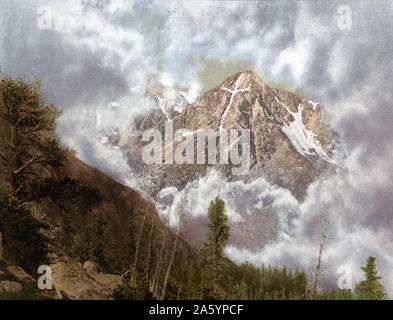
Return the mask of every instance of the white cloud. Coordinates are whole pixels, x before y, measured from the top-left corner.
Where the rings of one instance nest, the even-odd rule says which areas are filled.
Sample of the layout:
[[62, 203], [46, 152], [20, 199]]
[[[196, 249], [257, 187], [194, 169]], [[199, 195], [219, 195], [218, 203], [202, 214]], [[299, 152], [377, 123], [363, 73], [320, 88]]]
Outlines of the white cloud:
[[[252, 198], [255, 209], [266, 208], [270, 201], [279, 218], [280, 233], [276, 241], [256, 251], [230, 246], [226, 250], [233, 259], [304, 267], [310, 270], [316, 258], [321, 218], [325, 215], [335, 216], [335, 224], [327, 243], [328, 269], [326, 279], [336, 280], [335, 267], [342, 263], [359, 268], [369, 254], [375, 254], [391, 293], [393, 285], [391, 246], [393, 242], [391, 213], [392, 161], [391, 125], [393, 118], [391, 106], [392, 58], [393, 45], [390, 40], [392, 23], [389, 1], [374, 3], [349, 1], [353, 14], [353, 29], [347, 34], [341, 33], [336, 24], [336, 11], [340, 2], [309, 1], [285, 2], [207, 1], [141, 2], [113, 0], [103, 9], [83, 9], [81, 0], [63, 2], [39, 1], [36, 6], [46, 4], [54, 8], [54, 23], [59, 27], [57, 32], [42, 31], [34, 27], [37, 15], [31, 1], [6, 1], [0, 10], [1, 20], [0, 39], [4, 49], [0, 53], [0, 65], [8, 71], [19, 76], [39, 71], [54, 96], [65, 93], [93, 98], [121, 79], [126, 89], [110, 88], [117, 95], [108, 97], [108, 101], [81, 103], [71, 96], [62, 97], [64, 111], [58, 130], [65, 145], [76, 149], [80, 158], [123, 181], [133, 181], [132, 170], [119, 150], [106, 148], [99, 141], [100, 135], [92, 118], [96, 110], [104, 111], [108, 102], [119, 101], [119, 114], [106, 114], [103, 124], [106, 128], [124, 126], [133, 112], [150, 107], [144, 96], [147, 90], [159, 87], [170, 97], [178, 86], [194, 99], [200, 92], [199, 74], [209, 60], [229, 64], [244, 60], [262, 76], [298, 89], [324, 104], [333, 115], [333, 124], [340, 137], [339, 158], [341, 169], [334, 177], [322, 177], [312, 185], [304, 203], [300, 204], [286, 191], [269, 185], [261, 179], [251, 183], [227, 182], [215, 173], [189, 184], [193, 218], [206, 217], [208, 202], [220, 192], [227, 199], [231, 223], [239, 222], [247, 212], [245, 202]], [[178, 190], [171, 188], [161, 191], [166, 197], [177, 196]], [[169, 220], [171, 225], [177, 224], [174, 209]], [[102, 72], [110, 70], [115, 74], [107, 77]], [[61, 82], [63, 78], [73, 80]], [[89, 61], [92, 56], [98, 60]]]

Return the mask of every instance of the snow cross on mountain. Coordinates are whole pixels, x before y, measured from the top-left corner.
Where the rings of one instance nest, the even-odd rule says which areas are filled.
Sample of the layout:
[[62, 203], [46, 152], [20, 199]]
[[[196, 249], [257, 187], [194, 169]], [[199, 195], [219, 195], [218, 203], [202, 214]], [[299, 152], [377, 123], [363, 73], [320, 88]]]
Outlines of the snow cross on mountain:
[[246, 88], [239, 89], [239, 85], [242, 78], [244, 74], [242, 72], [237, 79], [235, 83], [235, 88], [232, 90], [228, 88], [224, 87], [222, 87], [222, 90], [226, 91], [230, 93], [231, 93], [230, 99], [229, 103], [222, 116], [219, 127], [219, 128], [220, 133], [223, 129], [224, 122], [227, 115], [233, 103], [235, 95], [242, 92], [247, 92], [250, 90], [251, 84]]

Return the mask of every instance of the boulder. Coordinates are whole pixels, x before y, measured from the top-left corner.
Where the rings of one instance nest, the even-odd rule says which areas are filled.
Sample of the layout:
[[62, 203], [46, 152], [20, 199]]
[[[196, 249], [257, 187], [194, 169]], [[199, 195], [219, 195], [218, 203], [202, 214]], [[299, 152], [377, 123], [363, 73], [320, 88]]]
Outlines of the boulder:
[[111, 299], [110, 292], [102, 285], [96, 282], [91, 278], [89, 277], [83, 267], [79, 266], [75, 261], [70, 260], [57, 263], [50, 266], [52, 271], [52, 278], [53, 284], [59, 296], [63, 298], [75, 300], [107, 300]]
[[7, 271], [17, 279], [22, 282], [35, 282], [35, 279], [25, 271], [25, 270], [18, 266], [8, 266], [7, 269]]
[[3, 281], [1, 282], [0, 283], [0, 293], [4, 293], [13, 294], [20, 293], [18, 292], [22, 291], [22, 286], [20, 283], [12, 281]]
[[87, 275], [97, 283], [101, 285], [109, 292], [113, 290], [122, 283], [122, 279], [121, 276], [112, 274], [98, 273], [92, 272]]
[[89, 273], [94, 272], [98, 272], [98, 267], [96, 263], [91, 261], [86, 261], [83, 265], [83, 269], [84, 267], [85, 271]]
[[59, 256], [56, 254], [52, 252], [51, 252], [49, 253], [48, 253], [47, 257], [49, 262], [53, 264], [59, 262]]

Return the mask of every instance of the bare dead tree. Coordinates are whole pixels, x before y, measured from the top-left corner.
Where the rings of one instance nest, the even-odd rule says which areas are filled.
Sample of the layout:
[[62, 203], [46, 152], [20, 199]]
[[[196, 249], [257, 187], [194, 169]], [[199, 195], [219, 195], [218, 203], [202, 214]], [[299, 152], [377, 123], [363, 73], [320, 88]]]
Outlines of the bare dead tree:
[[168, 230], [167, 232], [167, 225], [166, 223], [164, 229], [163, 227], [162, 236], [162, 242], [160, 252], [159, 259], [156, 265], [156, 270], [153, 278], [150, 284], [150, 291], [153, 292], [153, 295], [155, 298], [158, 290], [158, 277], [160, 272], [162, 268], [163, 260], [163, 255], [165, 247]]
[[173, 263], [177, 249], [177, 247], [180, 236], [183, 226], [183, 224], [185, 216], [185, 212], [187, 208], [188, 204], [187, 199], [187, 194], [185, 190], [183, 190], [181, 194], [181, 201], [179, 215], [179, 223], [177, 229], [175, 240], [168, 266], [165, 276], [161, 293], [160, 299], [163, 300], [165, 297], [168, 280], [171, 272]]
[[122, 280], [128, 274], [130, 274], [131, 283], [135, 282], [134, 281], [135, 272], [137, 267], [138, 256], [144, 227], [148, 211], [148, 205], [146, 205], [144, 216], [143, 216], [141, 225], [138, 236], [136, 248], [134, 253], [134, 257], [130, 267], [122, 276]]
[[149, 241], [147, 255], [147, 269], [146, 274], [147, 278], [149, 281], [150, 283], [151, 276], [150, 278], [150, 273], [151, 255], [152, 247], [153, 241], [152, 241], [154, 229], [155, 222], [155, 218], [156, 217], [152, 216], [152, 220], [151, 225], [149, 236]]
[[0, 230], [0, 261], [4, 260], [3, 259], [3, 243], [2, 234]]
[[318, 289], [318, 285], [321, 274], [322, 268], [322, 257], [326, 240], [327, 236], [328, 229], [331, 222], [332, 221], [328, 218], [324, 218], [323, 223], [323, 228], [320, 241], [319, 252], [317, 260], [317, 263], [314, 271], [313, 274], [311, 285], [311, 289], [313, 293], [317, 293]]
[[[157, 277], [155, 282], [155, 286], [153, 294], [154, 297], [158, 299], [159, 297], [158, 298], [159, 286], [159, 277]], [[158, 269], [158, 275], [160, 274], [163, 266], [163, 263], [161, 263]]]
[[180, 295], [182, 288], [182, 286], [180, 286], [177, 293], [176, 300], [179, 300]]

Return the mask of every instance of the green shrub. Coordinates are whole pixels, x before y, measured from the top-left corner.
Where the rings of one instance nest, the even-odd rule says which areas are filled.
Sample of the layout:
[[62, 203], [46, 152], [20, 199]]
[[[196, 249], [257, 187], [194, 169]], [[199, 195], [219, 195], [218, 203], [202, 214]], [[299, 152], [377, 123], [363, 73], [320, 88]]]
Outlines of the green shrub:
[[36, 220], [26, 208], [20, 205], [19, 201], [12, 196], [7, 190], [0, 190], [0, 229], [3, 235], [4, 257], [7, 261], [20, 265], [29, 272], [36, 272], [38, 266], [46, 263], [47, 249], [47, 240], [40, 231], [41, 228], [46, 228], [46, 225]]

